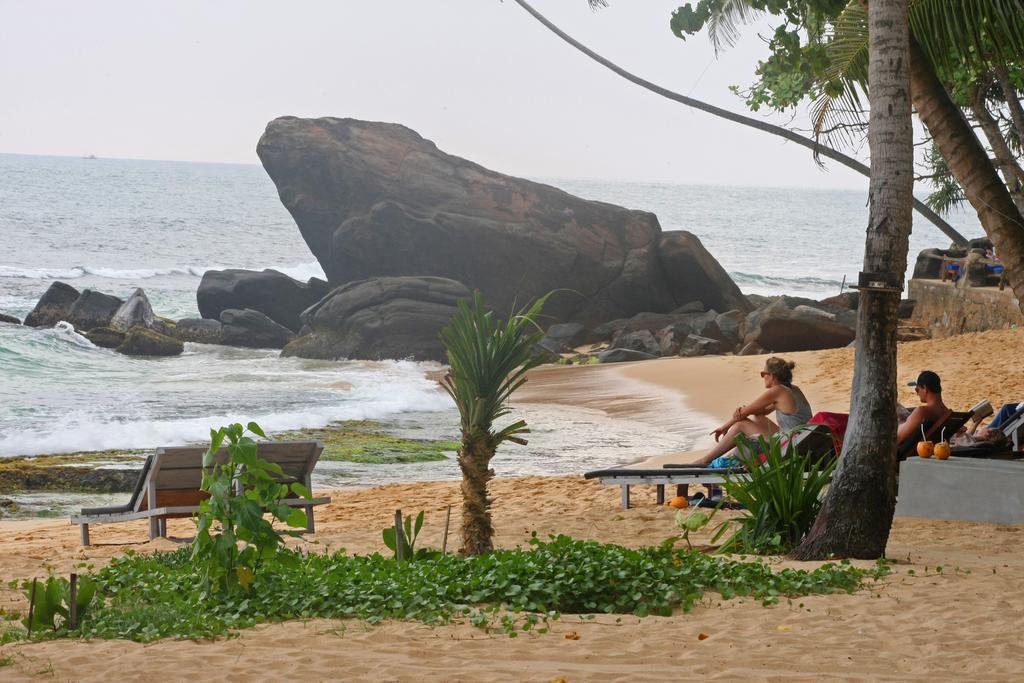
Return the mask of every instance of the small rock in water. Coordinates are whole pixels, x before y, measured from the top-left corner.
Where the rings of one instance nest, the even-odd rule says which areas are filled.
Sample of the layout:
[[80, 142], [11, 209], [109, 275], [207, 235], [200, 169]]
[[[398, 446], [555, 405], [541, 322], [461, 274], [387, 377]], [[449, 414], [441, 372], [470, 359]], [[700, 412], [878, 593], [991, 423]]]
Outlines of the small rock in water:
[[71, 308], [80, 295], [79, 291], [66, 283], [55, 281], [50, 286], [37, 303], [34, 308], [25, 319], [24, 325], [34, 327], [54, 326], [59, 321], [67, 319]]
[[21, 325], [21, 321], [16, 317], [3, 314], [0, 314], [0, 323], [4, 323], [16, 325]]
[[127, 355], [142, 356], [170, 356], [182, 354], [184, 346], [181, 341], [142, 327], [133, 327], [126, 335], [123, 343], [116, 348], [117, 352]]
[[223, 343], [228, 345], [252, 348], [282, 348], [295, 338], [294, 333], [289, 329], [277, 323], [261, 312], [250, 309], [239, 310], [235, 309], [228, 309], [221, 312], [220, 320], [223, 325]]
[[155, 316], [149, 300], [142, 288], [137, 288], [127, 300], [119, 307], [110, 321], [109, 328], [116, 331], [126, 332], [137, 325], [149, 329], [155, 329]]
[[78, 330], [89, 330], [102, 327], [109, 327], [112, 319], [123, 303], [120, 298], [89, 289], [83, 291], [71, 307], [66, 320]]
[[125, 333], [106, 327], [92, 329], [82, 335], [96, 346], [104, 348], [117, 348], [122, 344], [125, 338]]
[[195, 318], [180, 319], [175, 326], [173, 336], [181, 341], [210, 344], [222, 344], [224, 340], [223, 324], [218, 320]]

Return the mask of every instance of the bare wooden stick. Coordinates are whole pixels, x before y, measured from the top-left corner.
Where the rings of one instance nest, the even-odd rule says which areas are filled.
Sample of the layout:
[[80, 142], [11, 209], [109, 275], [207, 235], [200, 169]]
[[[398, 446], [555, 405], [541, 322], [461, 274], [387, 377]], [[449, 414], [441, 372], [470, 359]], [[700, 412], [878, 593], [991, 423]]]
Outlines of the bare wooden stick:
[[404, 531], [402, 525], [402, 514], [400, 509], [395, 511], [395, 530], [396, 552], [396, 557], [398, 561], [404, 561], [404, 552], [405, 540]]
[[446, 549], [449, 531], [450, 520], [451, 510], [451, 506], [449, 503], [447, 510], [445, 523], [443, 536], [442, 549], [442, 556], [446, 556]]
[[31, 637], [34, 609], [34, 605], [36, 594], [37, 584], [37, 580], [34, 577], [30, 594], [30, 603], [28, 617], [28, 636]]
[[77, 605], [77, 573], [70, 573], [69, 605], [70, 615], [70, 627], [72, 630], [77, 629], [78, 624]]

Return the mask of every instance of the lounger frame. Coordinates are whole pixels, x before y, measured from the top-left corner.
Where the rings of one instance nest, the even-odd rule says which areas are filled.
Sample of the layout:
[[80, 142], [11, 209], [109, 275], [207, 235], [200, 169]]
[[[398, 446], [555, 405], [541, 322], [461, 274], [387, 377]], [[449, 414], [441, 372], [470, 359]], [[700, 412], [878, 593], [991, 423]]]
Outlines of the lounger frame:
[[[71, 523], [80, 525], [82, 546], [90, 545], [89, 528], [91, 524], [114, 523], [143, 519], [149, 519], [150, 540], [160, 536], [166, 537], [166, 520], [170, 518], [192, 517], [198, 510], [200, 504], [208, 495], [200, 489], [203, 474], [202, 459], [206, 449], [201, 447], [159, 448], [145, 463], [134, 493], [128, 504], [120, 508], [108, 508], [84, 509], [81, 514], [71, 518]], [[286, 478], [281, 483], [301, 483], [310, 491], [312, 471], [323, 450], [323, 445], [316, 442], [263, 442], [259, 444], [258, 456], [282, 467]], [[278, 502], [305, 510], [307, 521], [305, 531], [312, 534], [315, 530], [313, 507], [331, 502], [329, 497], [305, 498], [289, 497]], [[215, 462], [227, 462], [227, 450], [223, 447], [215, 457]], [[235, 489], [241, 494], [238, 481]]]

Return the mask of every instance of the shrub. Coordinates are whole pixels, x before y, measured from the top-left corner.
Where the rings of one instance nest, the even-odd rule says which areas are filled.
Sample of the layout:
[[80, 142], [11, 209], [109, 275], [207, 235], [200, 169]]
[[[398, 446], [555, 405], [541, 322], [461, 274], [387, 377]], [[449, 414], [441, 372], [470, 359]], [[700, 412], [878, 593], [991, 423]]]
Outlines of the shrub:
[[[728, 494], [745, 508], [743, 516], [725, 521], [714, 536], [715, 541], [731, 528], [735, 531], [720, 548], [720, 552], [775, 554], [786, 552], [800, 543], [811, 527], [820, 509], [823, 491], [829, 482], [836, 463], [834, 458], [826, 462], [814, 461], [798, 453], [792, 443], [782, 446], [783, 435], [776, 434], [769, 438], [761, 437], [754, 443], [741, 434], [737, 439], [740, 460], [746, 465], [749, 473], [739, 476], [726, 476], [723, 487]], [[761, 452], [766, 458], [761, 462]]]
[[[211, 591], [231, 591], [239, 588], [248, 589], [262, 563], [276, 554], [284, 538], [264, 516], [264, 511], [291, 527], [305, 527], [306, 516], [303, 510], [280, 503], [281, 499], [292, 495], [309, 498], [310, 494], [304, 485], [295, 482], [289, 486], [278, 482], [285, 476], [280, 466], [260, 458], [256, 441], [245, 435], [246, 431], [265, 437], [263, 430], [253, 421], [245, 429], [238, 422], [211, 431], [211, 444], [203, 457], [204, 471], [201, 488], [211, 495], [202, 502], [196, 517], [197, 533], [192, 545], [191, 559], [202, 568], [201, 583]], [[217, 453], [227, 439], [227, 461], [215, 462]]]

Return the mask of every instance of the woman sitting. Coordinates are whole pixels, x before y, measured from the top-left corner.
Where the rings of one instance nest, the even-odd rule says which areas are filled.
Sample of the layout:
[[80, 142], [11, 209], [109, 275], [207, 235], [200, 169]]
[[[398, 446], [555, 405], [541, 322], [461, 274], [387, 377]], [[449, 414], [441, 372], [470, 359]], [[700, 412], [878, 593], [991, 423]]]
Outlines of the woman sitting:
[[[764, 369], [760, 374], [766, 390], [748, 404], [737, 408], [730, 419], [712, 432], [717, 443], [709, 452], [695, 463], [716, 468], [736, 467], [740, 463], [734, 455], [725, 455], [735, 447], [735, 437], [740, 434], [753, 438], [772, 435], [780, 431], [788, 433], [807, 423], [812, 415], [811, 407], [801, 390], [792, 383], [794, 363], [777, 357], [772, 357], [766, 360]], [[765, 416], [774, 411], [777, 423]]]

